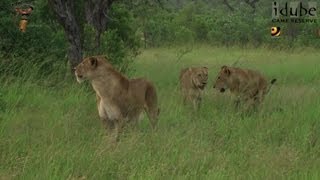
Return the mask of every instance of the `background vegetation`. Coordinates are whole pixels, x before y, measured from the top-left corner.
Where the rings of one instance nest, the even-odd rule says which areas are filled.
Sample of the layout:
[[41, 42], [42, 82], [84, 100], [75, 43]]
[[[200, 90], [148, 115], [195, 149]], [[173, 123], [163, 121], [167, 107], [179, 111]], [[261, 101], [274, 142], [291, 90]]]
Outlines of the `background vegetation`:
[[[171, 178], [192, 179], [227, 179], [231, 178], [248, 179], [267, 179], [296, 178], [319, 179], [320, 153], [319, 133], [320, 125], [318, 121], [320, 101], [318, 90], [320, 86], [320, 69], [318, 62], [320, 41], [316, 32], [320, 23], [289, 24], [271, 23], [271, 2], [266, 0], [254, 1], [240, 0], [198, 1], [178, 0], [161, 1], [157, 0], [116, 1], [107, 9], [108, 24], [106, 30], [102, 32], [100, 46], [95, 48], [96, 28], [85, 20], [84, 13], [85, 1], [81, 0], [74, 6], [74, 14], [80, 28], [82, 56], [105, 54], [115, 66], [129, 77], [144, 76], [155, 83], [160, 97], [161, 113], [158, 130], [152, 133], [145, 117], [137, 129], [127, 128], [117, 146], [110, 146], [107, 142], [96, 108], [94, 95], [91, 86], [77, 84], [69, 70], [68, 51], [70, 45], [64, 29], [58, 21], [51, 6], [44, 0], [33, 1], [34, 11], [30, 17], [26, 33], [20, 33], [17, 26], [19, 18], [15, 16], [11, 0], [1, 0], [0, 5], [0, 175], [0, 179], [163, 179]], [[278, 78], [277, 83], [268, 96], [260, 112], [250, 116], [241, 116], [231, 108], [232, 98], [230, 94], [220, 94], [212, 89], [212, 83], [219, 68], [225, 64], [230, 65], [237, 61], [237, 66], [259, 70], [269, 78]], [[209, 67], [210, 80], [205, 92], [203, 109], [196, 114], [191, 114], [188, 107], [182, 107], [177, 85], [179, 69], [192, 65], [205, 65]], [[280, 26], [283, 31], [280, 38], [270, 38], [270, 26]]]
[[[124, 71], [128, 70], [130, 62], [140, 53], [139, 47], [148, 48], [152, 47], [179, 46], [183, 45], [182, 52], [191, 49], [193, 44], [208, 44], [214, 46], [264, 47], [285, 49], [299, 47], [319, 47], [319, 21], [315, 23], [271, 23], [271, 2], [265, 0], [255, 1], [228, 0], [211, 1], [199, 0], [195, 1], [181, 0], [154, 0], [120, 1], [107, 0], [113, 3], [105, 15], [107, 20], [107, 29], [102, 32], [100, 47], [95, 46], [95, 39], [96, 28], [86, 21], [84, 12], [85, 2], [81, 0], [74, 7], [74, 15], [80, 28], [83, 56], [94, 54], [107, 54], [112, 62]], [[28, 62], [41, 68], [39, 73], [49, 73], [57, 71], [57, 64], [66, 63], [69, 44], [63, 29], [58, 22], [52, 8], [46, 0], [31, 1], [35, 8], [30, 18], [26, 33], [20, 33], [17, 27], [19, 19], [15, 14], [12, 0], [2, 0], [0, 4], [1, 25], [0, 34], [0, 56], [3, 57], [1, 63], [6, 63], [6, 66], [0, 65], [0, 74], [12, 73], [16, 75]], [[270, 38], [270, 30], [272, 26], [280, 26], [282, 30], [281, 38]], [[284, 1], [279, 1], [283, 6]]]

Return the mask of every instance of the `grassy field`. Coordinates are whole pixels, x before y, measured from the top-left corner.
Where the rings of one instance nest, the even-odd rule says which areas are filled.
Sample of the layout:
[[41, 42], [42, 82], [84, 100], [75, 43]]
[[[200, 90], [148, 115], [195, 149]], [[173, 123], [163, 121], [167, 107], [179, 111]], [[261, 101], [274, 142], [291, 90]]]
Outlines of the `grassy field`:
[[[320, 173], [320, 78], [319, 51], [308, 49], [288, 52], [264, 49], [253, 49], [196, 47], [178, 61], [179, 49], [152, 49], [143, 51], [134, 64], [135, 71], [129, 73], [129, 77], [146, 76], [156, 84], [161, 106], [161, 112], [157, 131], [151, 132], [146, 115], [137, 129], [127, 128], [116, 147], [109, 145], [97, 113], [94, 94], [90, 86], [76, 84], [76, 80], [54, 85], [42, 85], [30, 80], [13, 81], [5, 80], [0, 87], [2, 110], [0, 114], [0, 179], [199, 179], [281, 179], [285, 178], [304, 179], [320, 179]], [[230, 65], [237, 61], [237, 66], [259, 70], [269, 78], [278, 78], [277, 83], [272, 89], [259, 113], [248, 116], [240, 116], [232, 107], [232, 97], [229, 93], [221, 94], [212, 89], [212, 84], [221, 65]], [[191, 113], [190, 108], [182, 106], [178, 90], [179, 69], [191, 65], [209, 66], [209, 83], [206, 89], [202, 109], [197, 113]], [[51, 82], [49, 77], [46, 81]]]

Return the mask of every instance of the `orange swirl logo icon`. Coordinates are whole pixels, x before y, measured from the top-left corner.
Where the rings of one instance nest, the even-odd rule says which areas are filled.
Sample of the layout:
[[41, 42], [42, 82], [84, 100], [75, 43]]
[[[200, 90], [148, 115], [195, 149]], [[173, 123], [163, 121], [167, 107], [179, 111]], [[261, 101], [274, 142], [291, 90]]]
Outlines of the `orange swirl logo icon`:
[[276, 37], [280, 36], [280, 31], [281, 33], [280, 28], [281, 27], [271, 27], [271, 36]]

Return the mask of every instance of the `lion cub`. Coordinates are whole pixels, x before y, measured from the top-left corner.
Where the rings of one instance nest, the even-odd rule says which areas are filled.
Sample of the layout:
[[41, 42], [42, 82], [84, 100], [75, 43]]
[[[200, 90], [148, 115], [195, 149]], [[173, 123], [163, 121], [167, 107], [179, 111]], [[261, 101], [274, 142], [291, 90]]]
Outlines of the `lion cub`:
[[111, 64], [102, 56], [86, 57], [75, 69], [75, 75], [78, 82], [80, 83], [87, 79], [87, 80], [91, 81], [92, 86], [96, 93], [97, 103], [99, 115], [105, 127], [108, 131], [108, 133], [112, 133], [117, 139], [119, 133], [126, 122], [131, 121], [137, 121], [141, 113], [145, 111], [150, 121], [152, 128], [155, 128], [159, 113], [156, 90], [153, 84], [144, 78], [129, 79], [113, 68]]
[[228, 89], [237, 96], [236, 105], [238, 107], [240, 102], [244, 102], [249, 108], [256, 107], [263, 101], [264, 97], [269, 91], [271, 87], [276, 81], [276, 79], [271, 80], [270, 85], [267, 81], [265, 77], [258, 72], [253, 70], [237, 68], [234, 67], [222, 66], [220, 71], [214, 84], [213, 88], [215, 88], [221, 92], [225, 92]]
[[188, 68], [182, 69], [180, 72], [180, 86], [184, 104], [188, 103], [186, 102], [192, 103], [193, 107], [195, 110], [199, 108], [202, 98], [201, 99], [203, 89], [204, 89], [207, 83], [208, 77], [208, 68], [206, 67], [190, 67]]

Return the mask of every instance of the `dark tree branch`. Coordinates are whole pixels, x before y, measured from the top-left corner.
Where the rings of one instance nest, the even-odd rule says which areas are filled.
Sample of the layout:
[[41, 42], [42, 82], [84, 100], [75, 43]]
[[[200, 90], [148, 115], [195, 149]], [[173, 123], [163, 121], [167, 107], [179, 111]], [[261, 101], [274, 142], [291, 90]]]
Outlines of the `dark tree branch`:
[[164, 7], [161, 1], [162, 0], [157, 0], [158, 5], [159, 3], [160, 8], [164, 9]]
[[103, 32], [107, 29], [108, 22], [110, 19], [108, 15], [108, 12], [112, 4], [115, 0], [87, 0], [86, 2], [86, 6], [85, 10], [86, 14], [86, 19], [89, 24], [93, 26], [96, 31], [95, 42], [95, 48], [98, 48], [100, 45], [100, 37]]
[[[82, 28], [77, 23], [77, 19], [75, 16], [75, 10], [74, 10], [76, 1], [72, 0], [48, 0], [48, 1], [54, 12], [56, 16], [59, 23], [64, 29], [67, 39], [69, 42], [68, 58], [72, 69], [82, 60], [82, 45], [81, 32]], [[95, 48], [100, 47], [100, 39], [101, 35], [107, 28], [107, 24], [110, 18], [108, 16], [108, 12], [112, 4], [115, 0], [86, 0], [85, 7], [86, 20], [89, 24], [93, 26], [96, 31], [95, 42]]]
[[224, 4], [232, 11], [234, 11], [234, 8], [229, 4], [228, 0], [223, 0], [223, 4]]
[[248, 5], [252, 7], [253, 11], [253, 14], [256, 10], [256, 3], [260, 2], [258, 1], [260, 0], [252, 0], [250, 3], [250, 0], [244, 0], [244, 2], [248, 4]]
[[63, 26], [67, 39], [69, 43], [68, 57], [72, 70], [82, 59], [82, 50], [80, 33], [80, 29], [77, 23], [76, 19], [74, 15], [74, 0], [48, 0], [48, 1], [52, 8], [56, 16], [59, 23]]

